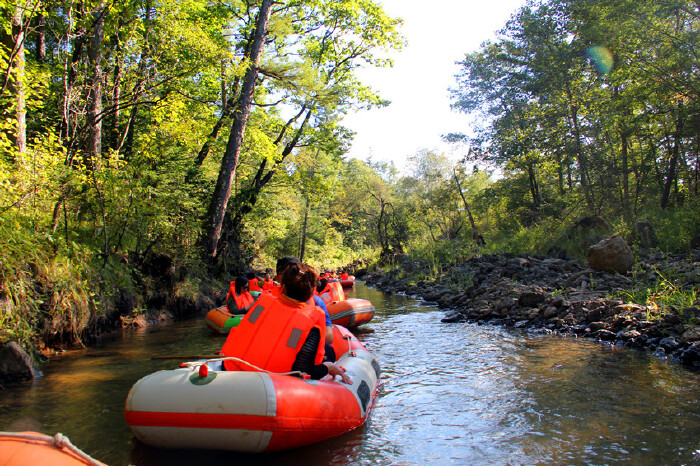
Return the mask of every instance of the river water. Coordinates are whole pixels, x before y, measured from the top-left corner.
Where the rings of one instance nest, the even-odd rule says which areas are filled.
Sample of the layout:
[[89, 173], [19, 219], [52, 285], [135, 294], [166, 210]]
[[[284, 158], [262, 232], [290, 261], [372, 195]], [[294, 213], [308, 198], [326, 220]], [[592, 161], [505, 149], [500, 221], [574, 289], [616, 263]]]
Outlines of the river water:
[[202, 319], [130, 331], [90, 349], [60, 356], [42, 368], [44, 376], [36, 381], [0, 390], [0, 430], [32, 430], [51, 435], [60, 432], [92, 457], [111, 465], [274, 464], [377, 464], [384, 465], [463, 464], [700, 464], [700, 374], [631, 350], [602, 346], [594, 342], [504, 330], [498, 327], [441, 323], [444, 312], [404, 296], [389, 296], [359, 284], [351, 295], [371, 300], [377, 311], [373, 320], [356, 334], [377, 357], [382, 367], [381, 389], [369, 421], [358, 430], [321, 443], [293, 451], [260, 455], [242, 455], [229, 452], [158, 450], [134, 440], [124, 421], [123, 404], [129, 389], [142, 375], [177, 366], [178, 360], [154, 360], [151, 356], [208, 355], [221, 348], [225, 337], [211, 335]]

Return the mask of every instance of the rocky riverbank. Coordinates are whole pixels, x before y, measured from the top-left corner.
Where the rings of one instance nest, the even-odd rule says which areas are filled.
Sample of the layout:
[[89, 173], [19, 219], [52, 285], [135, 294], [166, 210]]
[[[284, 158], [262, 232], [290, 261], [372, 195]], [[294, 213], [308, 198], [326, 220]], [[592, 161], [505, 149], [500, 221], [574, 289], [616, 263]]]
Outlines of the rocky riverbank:
[[700, 291], [700, 249], [685, 254], [643, 254], [638, 257], [633, 271], [623, 274], [593, 270], [589, 264], [575, 260], [533, 255], [494, 254], [476, 256], [444, 269], [435, 280], [423, 280], [411, 285], [406, 277], [426, 269], [420, 261], [405, 261], [399, 268], [357, 275], [369, 285], [387, 293], [404, 293], [436, 304], [447, 312], [442, 322], [476, 322], [594, 339], [604, 343], [647, 351], [662, 359], [668, 359], [700, 370], [700, 295], [691, 305], [660, 310], [654, 303], [629, 303], [634, 291], [647, 286], [658, 291], [660, 301], [664, 292], [667, 297], [680, 287], [686, 295]]

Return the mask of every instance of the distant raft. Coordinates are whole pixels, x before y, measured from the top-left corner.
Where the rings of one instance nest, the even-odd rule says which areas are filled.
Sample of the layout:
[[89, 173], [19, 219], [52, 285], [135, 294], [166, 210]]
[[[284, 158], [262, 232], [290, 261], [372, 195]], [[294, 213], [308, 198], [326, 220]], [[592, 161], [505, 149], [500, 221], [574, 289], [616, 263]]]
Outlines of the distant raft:
[[106, 465], [91, 457], [73, 445], [68, 438], [59, 433], [53, 437], [35, 432], [0, 432], [0, 465], [7, 466], [34, 466], [39, 465], [62, 466], [78, 466], [82, 465], [101, 466]]
[[355, 278], [353, 275], [349, 275], [347, 279], [341, 279], [340, 282], [343, 288], [353, 288], [355, 283]]
[[367, 300], [358, 298], [348, 298], [343, 300], [326, 303], [332, 323], [346, 327], [356, 327], [367, 323], [374, 317], [375, 309], [371, 302]]
[[332, 323], [346, 327], [356, 327], [370, 321], [374, 317], [375, 309], [371, 302], [367, 300], [358, 298], [347, 298], [341, 285], [339, 282], [329, 282], [319, 295], [323, 299], [326, 304]]
[[125, 419], [135, 438], [148, 445], [163, 448], [217, 449], [244, 452], [261, 452], [296, 448], [325, 440], [361, 426], [368, 417], [376, 397], [380, 371], [378, 362], [366, 348], [345, 328], [334, 326], [334, 350], [341, 355], [336, 364], [343, 367], [353, 383], [348, 385], [336, 380], [311, 380], [300, 374], [280, 374], [263, 371], [225, 371], [222, 359], [201, 360], [182, 364], [180, 368], [155, 372], [137, 381], [130, 390], [125, 405]]
[[205, 317], [205, 321], [208, 328], [212, 331], [219, 334], [226, 334], [230, 333], [231, 329], [237, 326], [241, 321], [244, 315], [234, 315], [229, 312], [227, 306], [225, 305], [210, 310]]

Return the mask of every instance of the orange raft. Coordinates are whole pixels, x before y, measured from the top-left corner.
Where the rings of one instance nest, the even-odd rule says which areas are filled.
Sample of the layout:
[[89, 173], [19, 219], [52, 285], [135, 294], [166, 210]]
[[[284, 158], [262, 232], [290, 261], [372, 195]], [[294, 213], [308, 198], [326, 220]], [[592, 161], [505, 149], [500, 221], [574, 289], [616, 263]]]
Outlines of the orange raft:
[[340, 282], [343, 288], [353, 288], [355, 283], [355, 278], [353, 275], [349, 275], [347, 279], [341, 279]]
[[375, 309], [371, 302], [367, 300], [358, 298], [348, 298], [343, 300], [330, 302], [326, 303], [332, 323], [346, 327], [356, 327], [370, 321], [374, 317]]
[[341, 285], [339, 282], [329, 282], [326, 287], [319, 296], [325, 301], [332, 323], [346, 327], [356, 327], [370, 321], [374, 315], [375, 309], [371, 302], [367, 300], [358, 298], [347, 298]]
[[179, 369], [159, 371], [145, 377], [136, 382], [129, 392], [125, 405], [126, 422], [137, 439], [148, 445], [164, 448], [218, 449], [245, 452], [258, 452], [291, 449], [325, 440], [361, 426], [369, 415], [375, 399], [380, 372], [378, 362], [347, 329], [335, 325], [333, 346], [337, 354], [343, 354], [336, 363], [344, 368], [353, 383], [348, 385], [336, 380], [310, 380], [299, 374], [280, 374], [261, 371], [225, 371], [222, 358], [183, 363]]
[[210, 310], [205, 317], [205, 321], [209, 329], [216, 333], [222, 334], [226, 334], [230, 333], [230, 330], [238, 325], [242, 319], [244, 315], [234, 315], [229, 312], [227, 306], [225, 305]]
[[61, 434], [57, 434], [53, 437], [34, 432], [0, 432], [0, 464], [4, 466], [32, 466], [36, 465], [69, 466], [86, 465], [101, 466], [105, 465], [86, 454], [72, 444], [69, 439]]

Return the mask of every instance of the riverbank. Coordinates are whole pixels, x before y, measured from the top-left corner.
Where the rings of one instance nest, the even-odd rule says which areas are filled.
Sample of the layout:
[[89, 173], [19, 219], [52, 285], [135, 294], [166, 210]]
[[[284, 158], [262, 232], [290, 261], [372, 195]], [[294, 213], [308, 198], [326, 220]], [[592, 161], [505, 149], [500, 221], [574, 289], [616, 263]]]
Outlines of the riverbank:
[[[446, 268], [433, 280], [415, 280], [425, 266], [419, 261], [406, 261], [393, 270], [357, 274], [368, 285], [386, 293], [403, 293], [438, 305], [447, 312], [442, 322], [473, 322], [594, 339], [603, 343], [646, 351], [659, 358], [673, 361], [700, 370], [700, 304], [697, 293], [700, 288], [700, 249], [685, 254], [639, 253], [633, 271], [624, 275], [593, 270], [588, 264], [576, 260], [533, 255], [496, 254], [475, 256]], [[695, 296], [694, 302], [680, 306], [673, 304], [674, 293], [679, 296]], [[646, 295], [648, 302], [637, 303], [632, 300]]]

